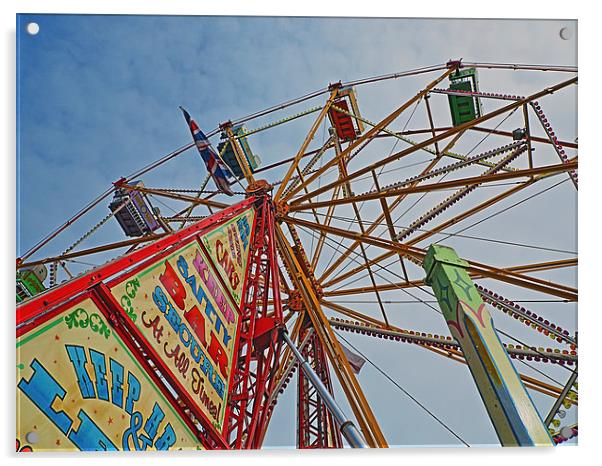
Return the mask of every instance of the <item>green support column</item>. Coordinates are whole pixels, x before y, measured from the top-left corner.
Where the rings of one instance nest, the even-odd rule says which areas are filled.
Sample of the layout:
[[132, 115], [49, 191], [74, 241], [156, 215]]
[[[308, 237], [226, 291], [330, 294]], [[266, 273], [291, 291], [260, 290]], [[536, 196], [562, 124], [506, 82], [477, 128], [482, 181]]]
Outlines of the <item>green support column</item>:
[[423, 264], [427, 275], [426, 282], [433, 290], [452, 334], [461, 346], [468, 365], [500, 441], [503, 446], [551, 446], [555, 444], [537, 411], [497, 334], [491, 316], [466, 270], [468, 263], [460, 258], [452, 248], [433, 244], [429, 249]]

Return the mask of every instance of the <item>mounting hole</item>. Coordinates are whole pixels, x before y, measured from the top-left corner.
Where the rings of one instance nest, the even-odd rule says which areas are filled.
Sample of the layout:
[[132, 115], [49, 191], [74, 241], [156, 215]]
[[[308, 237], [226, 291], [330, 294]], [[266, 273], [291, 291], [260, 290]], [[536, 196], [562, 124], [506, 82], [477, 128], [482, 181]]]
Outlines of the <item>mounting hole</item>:
[[28, 444], [33, 444], [37, 443], [38, 439], [38, 433], [35, 431], [30, 431], [32, 432], [28, 432], [25, 437]]
[[564, 27], [560, 29], [559, 34], [562, 40], [568, 40], [572, 38], [572, 31], [571, 29], [567, 27]]
[[26, 25], [26, 30], [28, 34], [33, 35], [37, 35], [39, 32], [40, 28], [37, 22], [31, 22]]

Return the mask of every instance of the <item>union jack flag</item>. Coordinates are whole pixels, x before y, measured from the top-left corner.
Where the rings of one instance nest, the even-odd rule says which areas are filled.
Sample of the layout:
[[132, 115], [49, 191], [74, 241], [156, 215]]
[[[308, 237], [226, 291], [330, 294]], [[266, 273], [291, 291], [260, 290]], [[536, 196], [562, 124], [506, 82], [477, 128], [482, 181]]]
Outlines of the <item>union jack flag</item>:
[[226, 194], [232, 196], [233, 194], [228, 179], [232, 177], [230, 171], [219, 157], [204, 134], [190, 115], [181, 105], [180, 108], [188, 124], [196, 146], [211, 176], [219, 189]]

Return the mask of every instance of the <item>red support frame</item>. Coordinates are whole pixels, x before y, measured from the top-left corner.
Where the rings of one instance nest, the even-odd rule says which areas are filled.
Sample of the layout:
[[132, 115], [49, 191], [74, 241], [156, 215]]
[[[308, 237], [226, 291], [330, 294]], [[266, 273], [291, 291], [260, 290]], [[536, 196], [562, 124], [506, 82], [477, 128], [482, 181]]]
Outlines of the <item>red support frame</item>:
[[[229, 438], [233, 449], [256, 449], [261, 447], [270, 416], [269, 400], [275, 386], [274, 376], [278, 367], [281, 342], [278, 337], [277, 327], [282, 324], [282, 317], [274, 235], [274, 218], [273, 205], [269, 197], [265, 196], [258, 207], [253, 242], [246, 274], [241, 311], [242, 328], [239, 335], [238, 358], [230, 393]], [[259, 346], [255, 336], [256, 324], [260, 318], [273, 319], [274, 327], [270, 335], [268, 344]], [[273, 312], [268, 316], [268, 300], [270, 293], [270, 287], [274, 298]]]
[[254, 203], [258, 199], [253, 196], [241, 202], [225, 209], [190, 226], [118, 258], [66, 283], [53, 288], [17, 306], [16, 314], [17, 326], [27, 322], [41, 314], [70, 299], [100, 282], [108, 279], [117, 274], [166, 249], [175, 245], [196, 234], [220, 225]]
[[[302, 370], [298, 374], [297, 434], [297, 448], [303, 449], [343, 448], [341, 433], [332, 416], [315, 389]], [[320, 378], [331, 394], [333, 393], [327, 359], [317, 333], [313, 331], [307, 343], [301, 351], [302, 354]], [[304, 324], [299, 336], [299, 341], [303, 340], [310, 329], [310, 322]]]

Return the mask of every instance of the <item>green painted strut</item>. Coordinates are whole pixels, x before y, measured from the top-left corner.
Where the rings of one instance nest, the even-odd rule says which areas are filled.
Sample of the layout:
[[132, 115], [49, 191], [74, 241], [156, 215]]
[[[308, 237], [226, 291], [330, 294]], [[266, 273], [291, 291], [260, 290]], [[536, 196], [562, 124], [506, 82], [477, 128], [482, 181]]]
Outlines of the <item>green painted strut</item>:
[[458, 341], [502, 446], [551, 446], [555, 444], [537, 411], [497, 334], [491, 316], [466, 270], [468, 263], [460, 258], [452, 248], [434, 244], [429, 247], [423, 264], [426, 274], [426, 282], [433, 290], [453, 337]]

